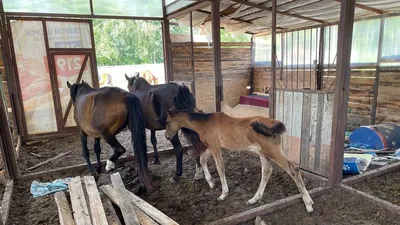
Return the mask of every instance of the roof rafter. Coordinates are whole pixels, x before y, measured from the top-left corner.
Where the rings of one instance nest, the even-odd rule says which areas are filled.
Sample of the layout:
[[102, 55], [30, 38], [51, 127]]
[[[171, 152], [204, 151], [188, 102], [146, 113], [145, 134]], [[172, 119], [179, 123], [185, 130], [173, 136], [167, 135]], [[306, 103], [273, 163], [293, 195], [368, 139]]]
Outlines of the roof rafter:
[[[358, 8], [359, 8], [369, 11], [374, 12], [378, 14], [382, 14], [386, 13], [382, 10], [368, 6], [362, 4], [356, 3], [355, 2], [355, 6]], [[340, 2], [340, 0], [336, 0], [334, 1]]]
[[[316, 22], [321, 23], [325, 23], [326, 21], [321, 20], [308, 17], [302, 16], [297, 14], [293, 14], [285, 12], [284, 12], [277, 10], [276, 13], [279, 14], [289, 16], [300, 19]], [[262, 10], [271, 11], [273, 10], [271, 9], [273, 8], [260, 5], [254, 3], [248, 2], [241, 0], [232, 0], [230, 1], [246, 5], [252, 7], [257, 8]]]

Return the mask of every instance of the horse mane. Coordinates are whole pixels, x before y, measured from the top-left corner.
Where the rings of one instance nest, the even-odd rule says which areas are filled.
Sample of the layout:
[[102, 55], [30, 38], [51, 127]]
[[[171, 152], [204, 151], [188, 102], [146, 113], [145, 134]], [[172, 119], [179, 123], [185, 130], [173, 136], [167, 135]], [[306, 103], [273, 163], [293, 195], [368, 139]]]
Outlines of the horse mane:
[[[196, 119], [200, 117], [201, 116], [196, 116], [196, 115], [201, 113], [195, 113], [196, 107], [196, 100], [194, 96], [190, 91], [189, 88], [183, 85], [178, 85], [178, 92], [174, 99], [174, 106], [175, 110], [188, 112], [190, 116], [190, 114], [197, 114], [193, 117]], [[191, 130], [186, 128], [181, 128], [182, 131], [188, 141], [192, 146], [194, 151], [195, 151], [196, 155], [201, 155], [202, 151], [203, 153], [207, 148], [201, 140], [199, 134]]]
[[150, 86], [150, 85], [147, 81], [147, 80], [142, 77], [136, 77], [138, 78], [130, 79], [129, 82], [129, 87], [130, 85], [133, 89], [134, 90], [138, 89], [139, 87], [143, 85]]
[[174, 110], [170, 113], [176, 114], [181, 112], [186, 113], [187, 113], [190, 121], [206, 121], [210, 120], [210, 119], [213, 114], [214, 113], [201, 113], [193, 112], [190, 110]]
[[70, 91], [70, 96], [73, 102], [75, 102], [76, 98], [78, 95], [79, 90], [83, 87], [87, 87], [91, 89], [92, 89], [90, 85], [85, 82], [81, 83], [75, 83], [71, 86]]

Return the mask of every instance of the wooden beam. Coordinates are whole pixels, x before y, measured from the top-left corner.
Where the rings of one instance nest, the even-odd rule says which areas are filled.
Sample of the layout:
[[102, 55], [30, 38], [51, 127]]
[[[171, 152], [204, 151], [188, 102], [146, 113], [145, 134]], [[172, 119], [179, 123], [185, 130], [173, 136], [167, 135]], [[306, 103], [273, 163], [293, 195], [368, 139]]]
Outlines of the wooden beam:
[[350, 62], [354, 16], [355, 8], [355, 0], [342, 0], [341, 5], [339, 29], [338, 33], [337, 58], [334, 101], [333, 113], [332, 132], [330, 155], [328, 174], [329, 183], [333, 185], [340, 183], [342, 179], [344, 151], [346, 121], [347, 119], [347, 111], [350, 86]]
[[[294, 205], [302, 202], [301, 195], [297, 194], [292, 196], [272, 202], [272, 203], [267, 204], [248, 210], [244, 212], [240, 213], [209, 223], [209, 225], [234, 225], [243, 223], [253, 219], [259, 216], [269, 214], [282, 209], [287, 208]], [[330, 188], [317, 187], [309, 191], [310, 196], [314, 198], [322, 195], [326, 193]]]
[[269, 116], [269, 118], [274, 119], [276, 118], [276, 111], [275, 113], [276, 105], [276, 58], [277, 60], [276, 53], [276, 17], [277, 9], [276, 11], [277, 4], [277, 0], [272, 0], [272, 34], [271, 39], [272, 37], [271, 44], [271, 69], [272, 83], [270, 91], [269, 90], [270, 95]]
[[199, 1], [187, 6], [182, 8], [177, 11], [171, 13], [167, 15], [166, 16], [168, 20], [174, 19], [178, 17], [182, 16], [191, 12], [205, 7], [209, 5], [210, 5], [210, 1]]
[[361, 191], [353, 188], [349, 186], [342, 184], [341, 183], [340, 187], [354, 195], [355, 194], [363, 197], [381, 206], [390, 212], [396, 214], [400, 216], [400, 206], [396, 205], [392, 203], [381, 199], [377, 197]]
[[66, 155], [70, 154], [73, 150], [72, 150], [65, 152], [61, 153], [56, 156], [46, 160], [31, 167], [27, 168], [28, 171], [31, 170], [35, 169], [46, 164], [63, 157]]
[[84, 176], [85, 187], [88, 195], [88, 203], [90, 207], [92, 221], [94, 225], [108, 225], [107, 219], [106, 216], [102, 202], [97, 188], [96, 182], [93, 176]]
[[[178, 223], [177, 223], [160, 211], [151, 205], [134, 194], [130, 192], [128, 192], [129, 196], [129, 198], [133, 204], [156, 221], [157, 222], [162, 225], [178, 225]], [[112, 187], [109, 185], [104, 185], [100, 187], [100, 190], [112, 199], [114, 198], [116, 190]]]
[[[357, 3], [356, 2], [355, 7], [363, 9], [369, 11], [379, 14], [383, 14], [386, 13], [382, 10], [367, 6], [362, 4]], [[338, 2], [340, 2], [340, 0], [335, 0]]]
[[56, 192], [54, 195], [55, 201], [57, 206], [60, 224], [61, 225], [75, 225], [75, 222], [73, 218], [72, 213], [67, 200], [66, 196], [64, 192]]
[[76, 225], [92, 225], [89, 212], [88, 209], [85, 196], [80, 177], [78, 176], [77, 176], [70, 181], [69, 186], [71, 202], [72, 207], [75, 221]]
[[351, 185], [362, 181], [366, 179], [369, 179], [389, 173], [396, 170], [400, 168], [400, 162], [398, 162], [390, 165], [388, 165], [372, 170], [365, 172], [361, 174], [357, 175], [344, 179], [342, 183], [347, 185]]
[[[279, 14], [289, 16], [300, 19], [316, 22], [321, 23], [325, 23], [326, 21], [321, 20], [303, 16], [296, 14], [294, 14], [277, 10], [276, 13]], [[272, 7], [268, 7], [256, 4], [251, 2], [247, 2], [242, 0], [232, 0], [230, 1], [246, 5], [252, 7], [257, 8], [262, 10], [271, 11], [272, 13]]]
[[110, 175], [110, 176], [112, 184], [115, 190], [115, 194], [117, 201], [118, 202], [126, 225], [140, 225], [140, 223], [138, 219], [135, 211], [132, 204], [129, 200], [128, 191], [125, 187], [119, 173], [115, 173]]
[[381, 18], [380, 21], [380, 27], [378, 45], [377, 61], [377, 65], [375, 73], [375, 78], [373, 92], [373, 102], [371, 112], [371, 124], [375, 124], [376, 120], [376, 114], [378, 99], [377, 101], [378, 95], [379, 86], [380, 78], [380, 70], [381, 72], [380, 66], [382, 55], [383, 40], [384, 32], [384, 28], [385, 18]]
[[213, 70], [215, 81], [215, 97], [216, 111], [219, 112], [221, 111], [221, 101], [223, 101], [223, 81], [221, 71], [221, 51], [220, 28], [220, 2], [218, 1], [214, 1], [213, 0], [211, 9], [212, 25], [212, 31], [213, 53]]

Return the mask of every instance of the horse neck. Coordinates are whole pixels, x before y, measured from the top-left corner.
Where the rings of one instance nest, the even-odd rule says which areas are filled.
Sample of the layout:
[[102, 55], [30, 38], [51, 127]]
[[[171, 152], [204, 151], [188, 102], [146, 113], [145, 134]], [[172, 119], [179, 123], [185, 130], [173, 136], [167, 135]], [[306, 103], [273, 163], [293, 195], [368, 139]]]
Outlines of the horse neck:
[[181, 127], [189, 129], [195, 132], [200, 134], [202, 130], [202, 128], [205, 122], [208, 122], [206, 121], [191, 121], [187, 116], [185, 119], [181, 120], [180, 125]]
[[138, 81], [137, 81], [133, 88], [133, 91], [140, 91], [147, 90], [151, 89], [152, 86], [145, 80], [140, 80]]

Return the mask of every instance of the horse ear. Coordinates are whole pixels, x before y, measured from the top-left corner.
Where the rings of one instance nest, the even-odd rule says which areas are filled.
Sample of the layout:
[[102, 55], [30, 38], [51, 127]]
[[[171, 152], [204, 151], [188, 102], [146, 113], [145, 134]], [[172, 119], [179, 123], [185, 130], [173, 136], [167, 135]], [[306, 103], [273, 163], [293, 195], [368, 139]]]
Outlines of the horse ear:
[[130, 81], [129, 80], [129, 78], [125, 72], [125, 76], [126, 80]]
[[135, 75], [137, 77], [139, 77], [139, 72], [136, 72]]
[[82, 79], [81, 83], [85, 83], [86, 82]]
[[70, 89], [72, 85], [71, 85], [69, 81], [67, 81], [67, 87]]

